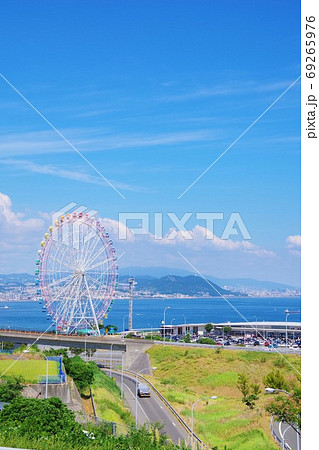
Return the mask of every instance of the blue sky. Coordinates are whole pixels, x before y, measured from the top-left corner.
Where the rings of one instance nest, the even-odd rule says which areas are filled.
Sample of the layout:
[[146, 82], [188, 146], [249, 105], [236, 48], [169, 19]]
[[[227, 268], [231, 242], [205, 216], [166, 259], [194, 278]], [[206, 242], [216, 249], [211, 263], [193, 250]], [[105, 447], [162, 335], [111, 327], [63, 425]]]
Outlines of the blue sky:
[[[300, 4], [296, 1], [279, 1], [190, 1], [176, 2], [120, 1], [3, 2], [0, 22], [3, 38], [1, 73], [124, 194], [126, 201], [104, 183], [97, 175], [4, 81], [0, 79], [0, 191], [3, 195], [0, 219], [2, 272], [32, 271], [35, 250], [48, 221], [47, 214], [72, 201], [97, 209], [102, 217], [117, 220], [119, 212], [173, 212], [180, 216], [187, 212], [223, 212], [227, 218], [231, 212], [239, 212], [251, 234], [253, 245], [268, 252], [267, 257], [241, 251], [228, 251], [196, 245], [179, 248], [201, 271], [222, 277], [243, 276], [299, 284], [299, 248], [286, 238], [300, 235], [300, 82], [296, 83], [256, 125], [197, 183], [178, 201], [178, 196], [300, 75]], [[178, 246], [161, 246], [139, 241], [118, 247], [126, 252], [122, 265], [163, 265], [188, 268], [177, 254]], [[224, 222], [216, 227], [216, 235], [221, 235]], [[192, 229], [197, 223], [192, 218], [188, 223]], [[165, 220], [165, 231], [172, 225]]]

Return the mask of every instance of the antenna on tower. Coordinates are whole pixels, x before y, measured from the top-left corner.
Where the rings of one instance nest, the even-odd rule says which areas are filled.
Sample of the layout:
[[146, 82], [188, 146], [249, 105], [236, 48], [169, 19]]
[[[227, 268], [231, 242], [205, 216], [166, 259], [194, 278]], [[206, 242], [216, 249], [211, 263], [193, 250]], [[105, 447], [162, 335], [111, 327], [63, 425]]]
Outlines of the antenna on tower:
[[134, 278], [130, 278], [129, 281], [129, 321], [128, 325], [129, 331], [131, 331], [133, 327], [132, 325], [133, 307], [133, 288], [135, 283], [135, 279]]

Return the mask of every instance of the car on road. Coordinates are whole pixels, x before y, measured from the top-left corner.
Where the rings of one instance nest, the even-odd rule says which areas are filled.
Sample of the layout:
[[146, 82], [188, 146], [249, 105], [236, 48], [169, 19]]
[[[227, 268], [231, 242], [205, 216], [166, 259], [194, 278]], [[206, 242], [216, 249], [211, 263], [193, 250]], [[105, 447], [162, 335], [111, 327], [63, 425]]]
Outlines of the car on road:
[[149, 386], [143, 383], [138, 383], [137, 388], [137, 393], [139, 397], [150, 397], [151, 393]]

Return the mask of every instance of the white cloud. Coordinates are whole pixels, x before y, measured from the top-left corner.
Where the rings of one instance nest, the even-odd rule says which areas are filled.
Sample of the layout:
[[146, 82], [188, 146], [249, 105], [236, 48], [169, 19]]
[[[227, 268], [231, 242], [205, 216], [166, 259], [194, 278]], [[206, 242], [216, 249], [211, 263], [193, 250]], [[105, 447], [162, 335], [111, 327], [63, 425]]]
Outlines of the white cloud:
[[243, 81], [239, 83], [230, 82], [226, 84], [220, 85], [202, 87], [191, 91], [186, 92], [186, 91], [175, 94], [168, 95], [160, 99], [161, 101], [166, 102], [183, 101], [221, 96], [253, 94], [258, 94], [271, 92], [281, 90], [285, 90], [292, 82], [292, 80], [288, 80], [277, 82], [263, 83], [247, 80], [249, 81]]
[[[158, 252], [160, 247], [168, 249], [174, 248], [184, 248], [196, 252], [204, 250], [213, 252], [215, 251], [240, 252], [263, 258], [273, 258], [277, 256], [275, 252], [263, 249], [247, 240], [242, 240], [222, 239], [212, 234], [210, 230], [202, 226], [196, 225], [192, 230], [186, 231], [178, 231], [174, 228], [170, 228], [168, 232], [164, 235], [162, 239], [155, 239], [155, 236], [151, 233], [140, 235], [135, 235], [122, 223], [111, 219], [105, 218], [101, 220], [110, 231], [115, 241], [119, 244], [121, 248], [124, 247], [126, 242], [130, 244], [135, 244], [137, 253], [139, 247], [147, 243], [149, 251]], [[127, 234], [127, 240], [118, 239], [119, 234], [123, 235]], [[118, 232], [121, 227], [122, 233]]]
[[301, 255], [301, 236], [299, 235], [291, 235], [286, 239], [286, 243], [290, 253], [294, 255], [299, 256]]
[[10, 197], [0, 192], [0, 267], [0, 271], [6, 273], [24, 271], [27, 267], [31, 267], [35, 257], [37, 248], [45, 229], [45, 221], [41, 218], [25, 218], [24, 214], [16, 212], [12, 209], [12, 203]]
[[[217, 131], [207, 130], [201, 130], [174, 132], [157, 134], [114, 134], [110, 130], [90, 128], [86, 129], [67, 129], [62, 131], [65, 137], [78, 149], [85, 152], [94, 151], [102, 151], [129, 148], [138, 148], [158, 146], [174, 145], [189, 142], [203, 142], [212, 141], [217, 138]], [[52, 153], [71, 152], [73, 151], [66, 142], [57, 136], [52, 130], [44, 131], [6, 134], [2, 134], [0, 146], [0, 157], [5, 158], [15, 156]]]
[[[186, 237], [184, 231], [177, 231], [175, 239], [169, 239], [170, 235], [172, 235], [173, 229], [170, 229], [163, 239], [153, 241], [160, 245], [172, 246], [183, 245], [194, 250], [207, 249], [222, 251], [236, 251], [248, 253], [260, 257], [275, 257], [276, 255], [274, 252], [262, 249], [256, 245], [247, 240], [242, 240], [222, 239], [213, 234], [210, 230], [202, 226], [196, 225], [193, 229], [188, 231]], [[191, 239], [188, 238], [190, 234]]]
[[[30, 161], [25, 160], [9, 159], [0, 159], [0, 164], [8, 165], [11, 167], [15, 167], [19, 169], [25, 170], [29, 172], [41, 174], [50, 175], [61, 178], [68, 179], [85, 183], [100, 185], [108, 187], [110, 186], [100, 177], [91, 175], [82, 171], [67, 169], [68, 170], [52, 165], [42, 165], [34, 163]], [[132, 191], [139, 192], [144, 190], [144, 188], [123, 183], [112, 180], [110, 181], [113, 185], [120, 189]]]
[[287, 237], [286, 242], [288, 246], [288, 248], [300, 248], [301, 246], [301, 236], [299, 235], [290, 235], [292, 236], [288, 236], [288, 239]]
[[[184, 239], [183, 233], [177, 232], [176, 238], [172, 240], [168, 238], [170, 231], [160, 240], [156, 240], [153, 234], [141, 235], [135, 235], [123, 224], [111, 218], [103, 217], [101, 222], [112, 238], [117, 249], [117, 255], [126, 252], [119, 264], [125, 266], [132, 265], [139, 266], [152, 265], [173, 266], [177, 267], [182, 263], [177, 251], [180, 251], [193, 261], [196, 266], [205, 273], [214, 273], [218, 276], [226, 273], [233, 274], [240, 270], [247, 271], [246, 276], [251, 275], [251, 269], [257, 267], [261, 272], [263, 267], [271, 265], [277, 258], [275, 253], [260, 247], [250, 241], [241, 240], [223, 240], [216, 236], [212, 236], [210, 231], [204, 227], [197, 225], [189, 231], [192, 239]], [[13, 208], [11, 200], [7, 195], [0, 193], [0, 273], [21, 272], [27, 271], [31, 274], [41, 238], [51, 221], [51, 215], [44, 211], [38, 212], [32, 217], [27, 217]], [[127, 240], [118, 239], [120, 229], [127, 232]], [[206, 240], [206, 236], [214, 238]]]

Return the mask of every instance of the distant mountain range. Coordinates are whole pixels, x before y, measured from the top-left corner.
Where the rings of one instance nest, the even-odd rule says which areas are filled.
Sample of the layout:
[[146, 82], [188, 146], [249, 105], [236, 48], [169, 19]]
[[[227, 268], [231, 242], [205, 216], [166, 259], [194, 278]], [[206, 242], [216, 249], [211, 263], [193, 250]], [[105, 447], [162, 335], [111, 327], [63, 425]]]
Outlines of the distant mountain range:
[[[218, 296], [217, 290], [220, 294], [227, 295], [237, 295], [244, 294], [250, 291], [271, 291], [284, 292], [288, 290], [296, 289], [296, 287], [276, 282], [264, 281], [247, 278], [236, 278], [222, 279], [207, 275], [205, 276], [211, 285], [200, 276], [186, 270], [163, 267], [127, 267], [120, 270], [119, 282], [127, 285], [129, 277], [134, 277], [136, 281], [136, 291], [155, 294], [168, 295], [180, 294], [188, 296]], [[35, 276], [25, 273], [19, 274], [0, 274], [0, 292], [5, 292], [13, 288], [21, 286], [22, 287], [35, 281]], [[125, 291], [127, 287], [119, 285], [119, 290]]]
[[[226, 278], [224, 279], [205, 274], [204, 277], [222, 287], [229, 287], [238, 289], [243, 288], [247, 288], [259, 290], [283, 290], [300, 288], [300, 287], [276, 282], [252, 279], [253, 278]], [[122, 276], [127, 275], [133, 277], [140, 277], [138, 276], [160, 278], [169, 275], [175, 275], [183, 277], [194, 275], [194, 273], [183, 269], [170, 268], [166, 267], [125, 267], [120, 269], [120, 275]]]
[[[166, 276], [159, 278], [148, 276], [135, 276], [136, 286], [136, 291], [147, 291], [151, 293], [158, 293], [164, 295], [180, 294], [190, 296], [218, 296], [218, 292], [225, 295], [239, 295], [228, 290], [226, 290], [212, 282], [209, 284], [201, 277], [193, 275], [189, 275], [184, 277], [175, 275], [166, 275]], [[120, 283], [127, 283], [130, 276], [120, 276], [119, 279]]]

